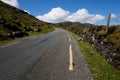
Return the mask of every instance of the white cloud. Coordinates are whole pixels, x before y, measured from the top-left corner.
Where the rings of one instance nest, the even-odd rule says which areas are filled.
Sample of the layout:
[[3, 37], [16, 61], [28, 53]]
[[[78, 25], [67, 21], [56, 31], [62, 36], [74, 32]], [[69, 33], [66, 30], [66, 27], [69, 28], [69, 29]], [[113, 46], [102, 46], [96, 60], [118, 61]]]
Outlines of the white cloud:
[[76, 22], [89, 23], [95, 23], [104, 19], [105, 19], [105, 17], [98, 14], [94, 15], [95, 14], [91, 14], [85, 9], [79, 9], [77, 12], [73, 13], [66, 18], [67, 21]]
[[115, 14], [111, 14], [111, 18], [117, 18], [117, 15]]
[[43, 21], [48, 22], [55, 23], [59, 22], [64, 21], [67, 16], [69, 15], [69, 11], [63, 10], [62, 8], [58, 7], [57, 8], [53, 8], [49, 13], [45, 14], [42, 16], [37, 16], [37, 18]]
[[26, 11], [29, 15], [31, 13], [27, 10], [24, 10], [25, 13]]
[[79, 9], [79, 10], [75, 12], [70, 14], [70, 12], [63, 9], [59, 7], [58, 8], [54, 8], [48, 13], [43, 15], [37, 16], [37, 18], [43, 21], [48, 22], [54, 23], [66, 21], [76, 22], [89, 23], [96, 23], [97, 22], [105, 19], [105, 17], [101, 15], [97, 14], [93, 15], [95, 14], [91, 14], [85, 9]]
[[18, 1], [16, 0], [0, 0], [2, 1], [13, 6], [18, 8], [19, 6]]
[[120, 15], [118, 14], [112, 14], [111, 17], [112, 21], [119, 23], [120, 23]]

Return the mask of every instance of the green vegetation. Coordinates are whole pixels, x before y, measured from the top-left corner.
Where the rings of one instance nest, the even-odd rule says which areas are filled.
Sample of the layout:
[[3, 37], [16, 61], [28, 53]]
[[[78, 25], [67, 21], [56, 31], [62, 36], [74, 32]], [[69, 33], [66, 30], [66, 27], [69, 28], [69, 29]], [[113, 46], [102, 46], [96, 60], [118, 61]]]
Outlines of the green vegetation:
[[103, 42], [107, 42], [107, 43], [111, 44], [114, 50], [120, 51], [120, 25], [117, 25], [111, 26], [108, 28], [108, 32], [106, 33], [105, 29], [106, 31], [106, 26], [102, 26], [101, 24], [101, 26], [97, 26], [90, 24], [86, 23], [84, 24], [76, 22], [64, 22], [60, 23], [54, 25], [57, 27], [60, 27], [64, 29], [68, 30], [75, 33], [75, 34], [79, 35], [84, 32], [88, 33], [86, 34], [92, 34], [90, 35], [95, 34], [95, 38], [98, 40], [99, 39], [103, 39]]
[[90, 35], [91, 34], [95, 34], [97, 39], [101, 39], [102, 37], [107, 40], [108, 43], [111, 44], [112, 44], [113, 48], [119, 51], [120, 49], [120, 26], [119, 25], [117, 26], [113, 26], [109, 27], [108, 32], [107, 34], [105, 31], [105, 26], [101, 26], [91, 27], [89, 30]]
[[0, 43], [2, 40], [2, 42], [7, 40], [11, 41], [11, 39], [13, 39], [26, 36], [44, 33], [49, 32], [54, 30], [54, 27], [53, 29], [52, 24], [44, 22], [41, 21], [37, 19], [33, 16], [22, 10], [20, 10], [14, 7], [4, 3], [0, 1]]
[[[78, 43], [81, 51], [85, 58], [86, 58], [88, 65], [89, 66], [94, 78], [94, 80], [120, 80], [120, 71], [108, 63], [100, 54], [100, 53], [97, 52], [88, 42], [82, 41], [78, 41], [79, 38], [81, 38], [77, 35], [71, 32], [72, 35], [74, 36]], [[90, 53], [95, 53], [93, 54]]]
[[80, 32], [84, 30], [82, 29], [86, 26], [85, 25], [77, 22], [62, 22], [54, 25], [57, 27], [64, 28], [64, 29], [69, 30], [75, 32]]

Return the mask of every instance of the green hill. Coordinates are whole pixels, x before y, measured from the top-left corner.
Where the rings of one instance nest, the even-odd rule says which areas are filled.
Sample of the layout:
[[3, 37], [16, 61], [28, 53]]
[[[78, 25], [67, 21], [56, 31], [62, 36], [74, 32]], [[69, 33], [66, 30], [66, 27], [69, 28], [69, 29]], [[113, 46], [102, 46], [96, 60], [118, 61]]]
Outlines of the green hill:
[[53, 30], [53, 26], [52, 28], [50, 23], [46, 23], [41, 21], [37, 19], [33, 16], [22, 10], [18, 9], [14, 7], [4, 3], [0, 1], [0, 41], [1, 41], [13, 38], [13, 39], [17, 37], [22, 37], [27, 35], [27, 36], [31, 34], [39, 33], [43, 33], [48, 32]]

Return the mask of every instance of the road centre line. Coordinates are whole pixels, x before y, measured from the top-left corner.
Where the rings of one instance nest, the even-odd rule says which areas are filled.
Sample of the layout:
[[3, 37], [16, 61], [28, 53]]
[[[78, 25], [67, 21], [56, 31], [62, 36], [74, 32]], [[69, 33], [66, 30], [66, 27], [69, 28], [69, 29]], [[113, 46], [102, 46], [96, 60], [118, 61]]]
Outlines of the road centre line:
[[73, 69], [73, 56], [72, 49], [72, 45], [70, 43], [69, 48], [69, 57], [70, 55], [69, 60], [70, 60], [69, 65], [69, 70], [72, 71]]
[[69, 36], [69, 42], [71, 42], [71, 38]]

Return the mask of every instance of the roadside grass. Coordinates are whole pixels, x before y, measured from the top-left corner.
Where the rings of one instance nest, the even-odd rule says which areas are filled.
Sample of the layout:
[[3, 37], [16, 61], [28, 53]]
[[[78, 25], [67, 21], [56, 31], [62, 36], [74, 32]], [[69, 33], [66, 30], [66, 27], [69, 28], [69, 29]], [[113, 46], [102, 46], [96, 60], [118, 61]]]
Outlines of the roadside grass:
[[28, 32], [29, 36], [19, 37], [21, 38], [9, 39], [1, 41], [0, 42], [0, 46], [2, 46], [10, 43], [11, 42], [15, 41], [29, 37], [36, 36], [34, 35], [39, 35], [51, 32], [55, 30], [54, 28], [50, 30], [49, 29], [41, 32], [33, 32], [35, 33], [29, 32], [29, 34]]
[[[93, 76], [94, 80], [120, 80], [120, 70], [117, 69], [108, 63], [104, 58], [104, 57], [101, 56], [100, 53], [95, 50], [90, 44], [90, 43], [83, 41], [78, 41], [79, 38], [82, 38], [77, 35], [71, 32], [70, 32], [74, 37], [76, 39], [81, 51], [83, 55], [87, 61], [89, 67]], [[95, 54], [90, 54], [90, 53], [94, 53]]]

